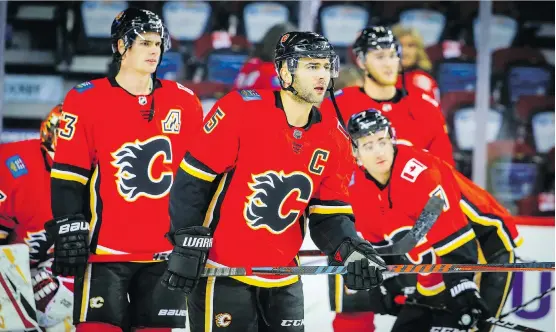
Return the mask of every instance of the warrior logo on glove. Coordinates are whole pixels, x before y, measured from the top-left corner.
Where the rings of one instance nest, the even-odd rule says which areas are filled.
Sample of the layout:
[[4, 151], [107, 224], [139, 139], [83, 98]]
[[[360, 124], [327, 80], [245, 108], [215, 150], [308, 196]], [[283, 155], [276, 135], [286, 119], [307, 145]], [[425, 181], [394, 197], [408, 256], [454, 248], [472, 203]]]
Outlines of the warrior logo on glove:
[[244, 216], [249, 226], [253, 229], [258, 229], [263, 228], [274, 234], [278, 234], [282, 233], [297, 221], [299, 216], [305, 208], [313, 192], [313, 184], [311, 178], [302, 172], [293, 172], [289, 174], [282, 172], [268, 171], [262, 174], [252, 175], [253, 182], [249, 184], [249, 188], [254, 191], [247, 199], [244, 210]]

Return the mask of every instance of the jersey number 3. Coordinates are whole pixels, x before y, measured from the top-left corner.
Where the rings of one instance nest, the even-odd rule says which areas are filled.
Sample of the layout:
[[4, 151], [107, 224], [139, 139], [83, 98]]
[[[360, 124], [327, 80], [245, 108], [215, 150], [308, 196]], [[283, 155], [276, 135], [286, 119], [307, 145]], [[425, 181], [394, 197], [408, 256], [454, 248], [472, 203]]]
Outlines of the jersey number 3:
[[58, 136], [66, 140], [71, 140], [73, 137], [75, 130], [75, 126], [78, 120], [78, 116], [68, 113], [64, 112], [62, 116], [62, 122], [59, 129]]

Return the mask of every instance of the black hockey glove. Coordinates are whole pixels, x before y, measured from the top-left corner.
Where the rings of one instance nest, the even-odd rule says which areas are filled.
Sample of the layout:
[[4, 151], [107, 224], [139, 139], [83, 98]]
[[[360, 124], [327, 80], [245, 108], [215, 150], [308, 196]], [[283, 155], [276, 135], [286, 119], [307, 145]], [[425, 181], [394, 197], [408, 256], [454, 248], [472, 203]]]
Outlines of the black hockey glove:
[[80, 270], [83, 274], [87, 264], [89, 253], [89, 224], [85, 219], [83, 215], [79, 214], [54, 219], [45, 223], [44, 227], [49, 241], [54, 242], [54, 251], [52, 267], [52, 271], [54, 275], [71, 276], [75, 276]]
[[167, 269], [162, 277], [161, 283], [170, 290], [180, 289], [186, 294], [190, 294], [196, 285], [204, 269], [209, 250], [212, 246], [212, 240], [211, 231], [208, 227], [196, 226], [178, 230], [172, 235], [168, 235], [169, 240], [175, 246], [169, 257], [167, 264]]
[[369, 292], [370, 306], [370, 311], [371, 311], [377, 314], [397, 316], [402, 308], [402, 304], [396, 302], [396, 296], [404, 296], [403, 288], [397, 281], [395, 276], [382, 281], [384, 282], [380, 287], [376, 287], [368, 291]]
[[347, 266], [348, 271], [344, 275], [344, 283], [347, 288], [354, 290], [365, 290], [373, 288], [380, 285], [383, 280], [382, 272], [386, 266], [384, 262], [378, 255], [370, 243], [360, 238], [349, 238], [340, 244], [334, 255], [329, 257], [331, 265], [337, 266], [342, 265]]
[[466, 330], [475, 327], [479, 320], [486, 319], [491, 316], [487, 305], [481, 297], [480, 297], [478, 289], [475, 283], [467, 279], [462, 279], [458, 282], [454, 283], [448, 291], [446, 295], [448, 297], [447, 304], [448, 309], [458, 316], [458, 323]]

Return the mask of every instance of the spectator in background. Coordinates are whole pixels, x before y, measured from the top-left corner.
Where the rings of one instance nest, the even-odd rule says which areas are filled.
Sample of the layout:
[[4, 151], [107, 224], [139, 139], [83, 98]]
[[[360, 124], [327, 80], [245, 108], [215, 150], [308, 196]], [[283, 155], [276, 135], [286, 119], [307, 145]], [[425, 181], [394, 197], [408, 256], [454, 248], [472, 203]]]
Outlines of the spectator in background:
[[[426, 93], [440, 102], [440, 95], [437, 83], [431, 74], [432, 66], [424, 47], [423, 39], [417, 29], [405, 27], [399, 24], [393, 27], [392, 30], [394, 35], [402, 46], [402, 57], [401, 61], [404, 72], [405, 83], [405, 87], [408, 93]], [[401, 88], [403, 80], [399, 79], [396, 87]]]
[[269, 29], [259, 45], [255, 49], [252, 56], [242, 67], [234, 83], [233, 89], [280, 89], [280, 85], [275, 68], [274, 57], [274, 52], [275, 46], [281, 35], [287, 32], [296, 30], [295, 26], [288, 22], [276, 25]]
[[338, 79], [335, 80], [335, 89], [339, 90], [349, 86], [358, 86], [363, 87], [364, 81], [361, 71], [355, 65], [351, 64], [349, 65], [343, 65], [340, 70]]

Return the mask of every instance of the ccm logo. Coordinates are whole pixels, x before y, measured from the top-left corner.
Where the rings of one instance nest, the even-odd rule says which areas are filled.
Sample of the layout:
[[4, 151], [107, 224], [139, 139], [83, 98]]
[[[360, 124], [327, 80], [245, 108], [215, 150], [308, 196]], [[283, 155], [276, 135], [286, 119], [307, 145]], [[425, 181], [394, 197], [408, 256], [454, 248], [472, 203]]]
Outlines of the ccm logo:
[[304, 325], [304, 320], [282, 320], [281, 325], [282, 326], [300, 326]]
[[89, 230], [89, 224], [86, 222], [74, 222], [70, 224], [65, 224], [60, 227], [59, 230], [59, 234], [61, 234], [82, 230]]
[[185, 237], [182, 246], [185, 247], [194, 247], [207, 248], [211, 248], [212, 246], [212, 238], [206, 237]]
[[186, 316], [186, 310], [177, 310], [161, 309], [158, 314], [158, 316]]

